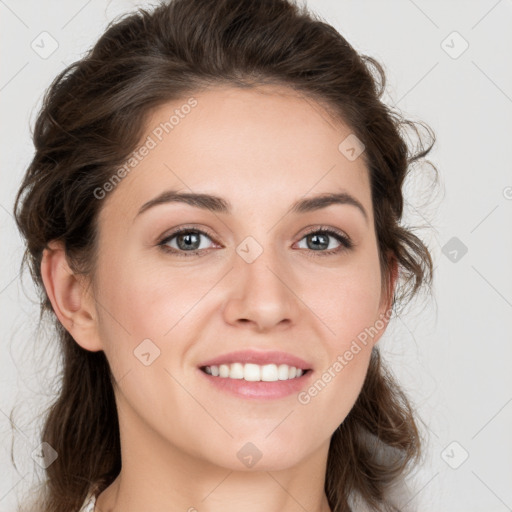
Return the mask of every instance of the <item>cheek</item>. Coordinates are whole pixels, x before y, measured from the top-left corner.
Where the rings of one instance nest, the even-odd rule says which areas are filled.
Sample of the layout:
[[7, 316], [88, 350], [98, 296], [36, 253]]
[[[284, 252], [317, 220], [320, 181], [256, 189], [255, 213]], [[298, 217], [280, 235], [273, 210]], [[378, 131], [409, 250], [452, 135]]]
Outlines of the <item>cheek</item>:
[[302, 410], [302, 417], [306, 418], [304, 423], [313, 431], [324, 432], [327, 439], [334, 432], [350, 413], [360, 393], [366, 376], [371, 352], [370, 348], [364, 348], [349, 361], [343, 355], [319, 372], [308, 387], [299, 393], [298, 402]]
[[381, 276], [377, 255], [371, 253], [366, 256], [355, 261], [353, 265], [349, 265], [334, 272], [325, 273], [318, 273], [314, 282], [314, 286], [308, 285], [303, 289], [304, 302], [309, 305], [322, 321], [325, 328], [324, 338], [332, 357], [344, 352], [355, 337], [364, 338], [364, 333], [374, 325], [379, 316], [379, 309], [381, 297]]
[[123, 375], [139, 364], [136, 358], [139, 352], [161, 355], [179, 365], [187, 343], [194, 338], [190, 334], [194, 327], [194, 322], [199, 323], [200, 303], [219, 278], [203, 272], [198, 280], [197, 271], [182, 271], [178, 269], [168, 271], [156, 265], [142, 265], [140, 261], [127, 257], [122, 263], [110, 269], [105, 268], [98, 274], [100, 294], [99, 320], [100, 336], [103, 341], [107, 358], [113, 362], [112, 369], [116, 377]]
[[329, 429], [335, 429], [351, 410], [362, 388], [366, 375], [375, 337], [381, 335], [386, 325], [380, 318], [379, 313], [381, 278], [377, 257], [350, 267], [346, 272], [338, 272], [317, 282], [320, 286], [304, 296], [314, 305], [313, 309], [321, 319], [323, 338], [326, 357], [311, 386], [298, 397], [300, 403], [311, 410], [328, 411], [324, 417], [329, 425]]
[[175, 368], [181, 365], [187, 339], [182, 330], [187, 330], [189, 317], [193, 317], [191, 309], [200, 297], [206, 293], [208, 283], [198, 287], [190, 286], [190, 278], [185, 279], [182, 274], [170, 276], [155, 269], [141, 268], [127, 258], [121, 265], [101, 273], [102, 282], [99, 315], [100, 336], [104, 343], [104, 350], [116, 382], [116, 398], [122, 401], [125, 415], [137, 410], [141, 416], [158, 418], [159, 426], [170, 435], [184, 436], [171, 412], [179, 410], [184, 424], [190, 424], [192, 419], [187, 418], [187, 414], [198, 414], [193, 402], [174, 380]]
[[[346, 417], [355, 404], [364, 383], [374, 342], [373, 337], [378, 331], [375, 326], [378, 319], [379, 283], [366, 282], [364, 287], [362, 281], [345, 282], [342, 289], [323, 294], [322, 299], [327, 310], [322, 317], [328, 328], [323, 337], [323, 347], [325, 351], [325, 358], [310, 385], [298, 395], [298, 401], [309, 413], [312, 418], [322, 418], [317, 427], [332, 433]], [[317, 419], [309, 419], [312, 421], [316, 423]], [[378, 327], [382, 327], [380, 321]]]
[[157, 340], [166, 334], [191, 308], [204, 291], [208, 284], [202, 280], [200, 284], [192, 275], [186, 276], [178, 269], [173, 272], [167, 271], [154, 265], [150, 267], [127, 257], [123, 262], [110, 270], [104, 269], [101, 276], [101, 295], [100, 299], [108, 311], [102, 311], [107, 314], [106, 320], [108, 324], [114, 323], [113, 327], [120, 332], [129, 332], [131, 337], [153, 337]]

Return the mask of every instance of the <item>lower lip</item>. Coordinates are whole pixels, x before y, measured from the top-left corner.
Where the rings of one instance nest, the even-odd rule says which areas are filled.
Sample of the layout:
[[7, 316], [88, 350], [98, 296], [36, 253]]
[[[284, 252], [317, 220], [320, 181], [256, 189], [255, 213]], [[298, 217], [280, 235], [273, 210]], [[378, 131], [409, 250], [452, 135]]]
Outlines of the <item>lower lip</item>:
[[235, 379], [211, 376], [198, 368], [199, 373], [213, 385], [219, 389], [242, 398], [251, 399], [273, 400], [283, 398], [298, 393], [305, 387], [313, 372], [310, 370], [303, 374], [302, 376], [287, 380], [266, 382], [267, 381], [259, 381], [253, 382], [242, 379]]

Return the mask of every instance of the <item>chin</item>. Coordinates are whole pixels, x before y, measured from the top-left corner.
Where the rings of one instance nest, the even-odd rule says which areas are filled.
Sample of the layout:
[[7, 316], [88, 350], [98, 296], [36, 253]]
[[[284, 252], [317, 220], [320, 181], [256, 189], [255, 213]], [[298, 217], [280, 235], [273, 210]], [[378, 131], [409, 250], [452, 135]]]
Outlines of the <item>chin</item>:
[[298, 445], [290, 443], [276, 437], [276, 439], [269, 440], [259, 439], [250, 442], [247, 437], [242, 441], [231, 443], [223, 452], [221, 456], [215, 458], [216, 464], [233, 471], [245, 471], [249, 472], [262, 471], [275, 471], [284, 470], [299, 464], [307, 455], [304, 447], [304, 443]]

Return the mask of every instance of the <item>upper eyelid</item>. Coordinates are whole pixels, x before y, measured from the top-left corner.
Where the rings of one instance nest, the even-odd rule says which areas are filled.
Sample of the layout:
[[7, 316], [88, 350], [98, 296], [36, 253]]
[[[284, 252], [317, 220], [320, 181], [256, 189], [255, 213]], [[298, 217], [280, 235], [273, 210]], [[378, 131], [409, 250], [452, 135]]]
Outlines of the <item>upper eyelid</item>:
[[345, 231], [338, 228], [322, 225], [318, 225], [320, 226], [314, 226], [310, 228], [302, 235], [303, 237], [315, 232], [330, 231], [334, 232], [334, 233], [345, 237], [350, 240], [351, 240], [351, 238]]
[[[159, 245], [163, 245], [183, 232], [198, 232], [208, 237], [213, 241], [216, 242], [216, 237], [205, 228], [185, 225], [177, 228], [169, 234], [162, 237], [158, 243]], [[331, 236], [336, 235], [346, 239], [353, 247], [355, 244], [350, 236], [343, 230], [329, 226], [323, 225], [316, 225], [309, 228], [304, 232], [299, 240], [301, 240], [306, 236], [313, 233], [325, 231], [333, 231], [327, 235]]]
[[180, 234], [184, 232], [198, 232], [207, 236], [213, 240], [216, 240], [216, 237], [212, 234], [208, 233], [210, 232], [204, 228], [183, 226], [172, 230], [169, 234], [161, 236], [159, 244], [172, 239]]

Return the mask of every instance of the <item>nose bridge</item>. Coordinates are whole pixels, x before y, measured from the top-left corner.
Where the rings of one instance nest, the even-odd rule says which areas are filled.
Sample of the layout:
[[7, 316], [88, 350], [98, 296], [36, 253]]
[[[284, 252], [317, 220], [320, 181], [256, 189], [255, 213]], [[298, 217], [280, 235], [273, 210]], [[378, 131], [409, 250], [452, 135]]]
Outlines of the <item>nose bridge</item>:
[[273, 239], [272, 233], [267, 233], [262, 241], [263, 235], [259, 237], [262, 243], [252, 236], [246, 237], [236, 248], [237, 253], [233, 273], [234, 287], [228, 299], [226, 310], [231, 322], [242, 319], [251, 321], [263, 328], [276, 325], [284, 320], [292, 320], [297, 310], [297, 299], [292, 291], [293, 285], [291, 272], [287, 268], [284, 252], [270, 241]]
[[288, 292], [282, 281], [287, 279], [285, 270], [286, 266], [283, 251], [273, 241], [271, 232], [261, 243], [255, 237], [250, 236], [240, 243], [236, 249], [239, 261], [237, 263], [237, 273], [247, 287], [251, 287], [251, 293], [265, 296], [269, 299], [277, 298], [281, 296], [285, 296]]

